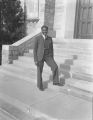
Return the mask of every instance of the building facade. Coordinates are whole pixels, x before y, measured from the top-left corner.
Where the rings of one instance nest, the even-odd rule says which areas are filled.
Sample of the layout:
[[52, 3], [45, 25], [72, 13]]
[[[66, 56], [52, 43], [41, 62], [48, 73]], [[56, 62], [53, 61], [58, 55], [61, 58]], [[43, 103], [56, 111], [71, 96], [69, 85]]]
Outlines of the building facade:
[[[48, 25], [49, 27], [49, 32], [52, 36], [57, 37], [59, 37], [67, 39], [77, 38], [84, 39], [92, 39], [93, 37], [93, 1], [91, 0], [56, 0], [25, 0], [27, 8], [27, 16], [28, 22], [27, 27], [27, 31], [28, 35], [30, 33], [32, 28], [39, 28], [44, 24]], [[22, 0], [22, 3], [24, 3], [24, 0]]]

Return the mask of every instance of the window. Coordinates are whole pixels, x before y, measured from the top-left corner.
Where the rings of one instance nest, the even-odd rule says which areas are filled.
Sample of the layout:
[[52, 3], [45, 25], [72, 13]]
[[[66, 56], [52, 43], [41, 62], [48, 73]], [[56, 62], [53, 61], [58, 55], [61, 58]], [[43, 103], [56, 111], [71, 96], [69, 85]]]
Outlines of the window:
[[27, 14], [27, 19], [30, 20], [37, 20], [35, 19], [39, 20], [39, 0], [26, 0], [26, 4]]

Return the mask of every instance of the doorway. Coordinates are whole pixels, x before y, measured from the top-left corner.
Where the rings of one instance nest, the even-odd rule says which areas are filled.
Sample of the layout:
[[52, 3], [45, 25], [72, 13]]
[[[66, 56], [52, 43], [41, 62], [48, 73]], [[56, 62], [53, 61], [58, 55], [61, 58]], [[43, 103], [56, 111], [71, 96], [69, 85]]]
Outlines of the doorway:
[[93, 0], [77, 0], [76, 10], [75, 25], [74, 34], [74, 38], [87, 39], [93, 39]]

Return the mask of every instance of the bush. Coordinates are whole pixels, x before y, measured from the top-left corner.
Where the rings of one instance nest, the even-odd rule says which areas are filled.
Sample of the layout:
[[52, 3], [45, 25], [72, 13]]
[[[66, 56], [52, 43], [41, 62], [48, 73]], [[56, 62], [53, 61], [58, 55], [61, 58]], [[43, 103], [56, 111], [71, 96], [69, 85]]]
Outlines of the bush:
[[2, 40], [2, 44], [11, 44], [17, 41], [22, 38], [26, 35], [26, 20], [25, 22], [26, 18], [24, 17], [26, 17], [25, 13], [23, 11], [20, 0], [2, 0], [1, 5], [1, 12], [0, 10], [1, 14], [1, 22], [0, 20], [1, 24], [1, 32], [0, 37]]

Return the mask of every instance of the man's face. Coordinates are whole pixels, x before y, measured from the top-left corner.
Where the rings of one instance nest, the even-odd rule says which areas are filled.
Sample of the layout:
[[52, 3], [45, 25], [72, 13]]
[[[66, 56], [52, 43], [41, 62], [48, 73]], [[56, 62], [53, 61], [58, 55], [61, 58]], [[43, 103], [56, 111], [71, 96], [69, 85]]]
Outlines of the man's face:
[[48, 31], [47, 28], [43, 27], [42, 30], [42, 34], [46, 36], [47, 36]]

